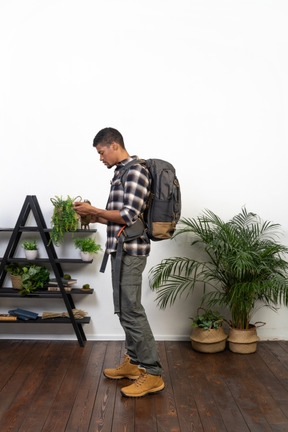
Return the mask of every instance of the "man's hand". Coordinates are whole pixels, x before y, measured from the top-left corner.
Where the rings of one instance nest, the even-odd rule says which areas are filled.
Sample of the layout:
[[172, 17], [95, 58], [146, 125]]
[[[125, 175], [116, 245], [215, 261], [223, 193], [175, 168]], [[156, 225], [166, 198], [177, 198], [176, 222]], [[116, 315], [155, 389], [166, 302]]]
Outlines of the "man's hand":
[[77, 214], [81, 215], [79, 216], [93, 215], [92, 208], [92, 207], [89, 203], [85, 202], [79, 202], [75, 201], [77, 202], [73, 202], [74, 207], [73, 207]]
[[95, 223], [98, 222], [103, 224], [107, 224], [107, 219], [101, 217], [100, 212], [104, 211], [97, 208], [86, 202], [73, 202], [74, 207], [73, 207], [77, 214], [81, 216], [85, 216], [90, 215], [91, 217], [91, 223]]

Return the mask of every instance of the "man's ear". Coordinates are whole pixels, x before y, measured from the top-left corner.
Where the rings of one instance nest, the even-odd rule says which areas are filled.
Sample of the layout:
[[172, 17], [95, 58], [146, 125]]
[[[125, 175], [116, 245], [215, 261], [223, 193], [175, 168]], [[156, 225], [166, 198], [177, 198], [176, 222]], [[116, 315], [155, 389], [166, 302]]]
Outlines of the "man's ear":
[[119, 147], [119, 144], [114, 141], [113, 141], [110, 146], [113, 150], [113, 151], [117, 151]]

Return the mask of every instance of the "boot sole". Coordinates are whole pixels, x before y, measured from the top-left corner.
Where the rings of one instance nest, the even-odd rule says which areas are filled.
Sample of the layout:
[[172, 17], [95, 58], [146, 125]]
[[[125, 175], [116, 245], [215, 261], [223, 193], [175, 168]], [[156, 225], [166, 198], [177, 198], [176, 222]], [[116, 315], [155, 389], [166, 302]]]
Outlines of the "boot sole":
[[140, 375], [135, 376], [129, 375], [131, 376], [126, 375], [128, 376], [110, 376], [106, 375], [103, 371], [103, 375], [104, 375], [106, 379], [107, 378], [111, 380], [118, 380], [125, 379], [134, 380], [138, 379]]
[[142, 393], [138, 395], [129, 395], [125, 394], [122, 390], [120, 390], [121, 394], [125, 397], [136, 398], [145, 397], [143, 396], [157, 394], [164, 390], [165, 386], [165, 385], [162, 386], [160, 386], [154, 390]]

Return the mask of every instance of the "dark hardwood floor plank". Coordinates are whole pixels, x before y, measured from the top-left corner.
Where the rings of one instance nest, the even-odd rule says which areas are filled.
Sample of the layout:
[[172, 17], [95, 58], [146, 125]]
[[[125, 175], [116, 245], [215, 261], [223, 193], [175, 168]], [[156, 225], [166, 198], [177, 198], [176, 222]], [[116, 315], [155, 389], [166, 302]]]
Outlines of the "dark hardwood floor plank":
[[[263, 343], [259, 343], [258, 352], [265, 363], [280, 384], [284, 389], [288, 391], [288, 370], [285, 366], [286, 359], [287, 353], [284, 357], [282, 352], [280, 358], [274, 353], [279, 351], [277, 346], [274, 350], [273, 344], [271, 345], [270, 341]], [[275, 342], [275, 345], [278, 345], [278, 342]], [[284, 361], [284, 366], [283, 364]]]
[[5, 341], [1, 341], [0, 344], [1, 348], [0, 353], [0, 358], [1, 364], [5, 364], [5, 368], [0, 368], [0, 392], [4, 386], [5, 386], [11, 375], [15, 372], [17, 372], [20, 365], [23, 360], [28, 354], [31, 348], [35, 343], [30, 341], [10, 341], [10, 344]]
[[56, 397], [52, 406], [52, 410], [61, 411], [71, 410], [78, 392], [79, 386], [87, 365], [91, 353], [92, 347], [92, 343], [87, 343], [83, 348], [79, 347], [75, 351], [63, 380], [60, 387]]
[[227, 431], [240, 432], [248, 432], [249, 430], [237, 403], [234, 398], [225, 380], [224, 372], [225, 364], [225, 360], [229, 354], [227, 351], [223, 352], [205, 355], [202, 361], [202, 367], [209, 385], [209, 388], [219, 412], [220, 413]]
[[156, 409], [154, 397], [147, 397], [145, 398], [137, 398], [135, 401], [135, 432], [145, 432], [149, 431], [153, 432], [157, 432], [158, 428], [157, 429], [157, 424]]
[[21, 426], [19, 432], [42, 430], [42, 428], [46, 421], [50, 409], [58, 392], [64, 377], [71, 361], [73, 354], [77, 348], [76, 342], [69, 342], [59, 344], [58, 342], [51, 342], [41, 360], [41, 368], [47, 369], [46, 375], [39, 390], [36, 394], [27, 411], [26, 417]]
[[77, 397], [72, 408], [70, 417], [66, 429], [70, 432], [85, 432], [88, 430], [93, 409], [98, 389], [100, 379], [102, 379], [103, 362], [108, 344], [104, 342], [96, 342], [92, 344], [92, 349], [86, 369], [79, 386], [77, 393]]
[[112, 429], [113, 421], [118, 421], [114, 414], [115, 398], [120, 396], [117, 387], [117, 381], [111, 380], [104, 377], [103, 372], [103, 368], [113, 368], [118, 366], [123, 361], [122, 352], [123, 342], [119, 341], [112, 341], [107, 344], [106, 351], [103, 357], [103, 363], [96, 397], [93, 410], [90, 421], [88, 432], [111, 432]]
[[[13, 432], [18, 431], [26, 416], [27, 411], [27, 407], [29, 407], [35, 395], [41, 386], [45, 376], [44, 372], [37, 374], [31, 373], [27, 374], [22, 386], [18, 391], [14, 399], [4, 414], [1, 418], [1, 429], [6, 431]], [[21, 377], [25, 374], [16, 374]]]
[[[274, 357], [276, 359], [281, 363], [281, 366], [283, 371], [282, 372], [285, 377], [286, 378], [288, 370], [288, 358], [286, 345], [281, 344], [277, 341], [266, 341], [264, 347], [265, 345], [265, 349], [269, 351]], [[259, 344], [260, 346], [261, 348], [261, 344]]]
[[70, 410], [60, 410], [54, 409], [51, 413], [46, 422], [41, 432], [64, 432], [66, 429], [66, 425], [68, 421], [70, 414]]
[[163, 370], [163, 378], [165, 386], [164, 390], [160, 393], [152, 396], [155, 398], [155, 402], [157, 419], [157, 427], [159, 432], [176, 432], [181, 431], [179, 421], [176, 405], [170, 374], [169, 366], [167, 358], [165, 342], [156, 342], [159, 355]]
[[286, 341], [281, 340], [277, 342], [279, 343], [279, 344], [288, 354], [288, 340]]
[[25, 382], [27, 378], [27, 374], [14, 374], [8, 378], [5, 386], [1, 389], [0, 396], [0, 425], [2, 424], [2, 420], [4, 416], [6, 417], [8, 411], [14, 400], [23, 387]]
[[[265, 412], [263, 410], [267, 394], [264, 387], [261, 384], [251, 369], [248, 358], [255, 354], [249, 354], [239, 355], [228, 351], [227, 354], [225, 366], [225, 381], [229, 388], [231, 393], [241, 412], [251, 432], [264, 432], [272, 430], [265, 416]], [[261, 401], [261, 395], [264, 390], [264, 397]], [[274, 402], [271, 397], [271, 401]]]
[[[111, 432], [123, 432], [121, 431], [130, 432], [134, 432], [135, 418], [135, 399], [127, 398], [122, 396], [120, 392], [121, 388], [129, 385], [133, 383], [133, 381], [126, 379], [116, 380], [116, 389], [114, 411], [114, 415], [112, 427]], [[120, 358], [116, 364], [117, 365], [123, 362], [124, 354], [126, 353], [124, 341], [121, 345]]]
[[188, 371], [187, 378], [189, 382], [190, 391], [194, 398], [204, 432], [213, 431], [222, 432], [227, 431], [225, 424], [214, 397], [208, 377], [212, 375], [213, 376], [215, 365], [215, 357], [218, 354], [205, 354], [197, 352], [192, 349], [191, 344], [188, 342], [181, 344], [181, 348], [185, 362], [186, 370]]
[[41, 368], [42, 364], [43, 355], [45, 355], [45, 351], [47, 350], [47, 341], [38, 341], [36, 344], [35, 341], [30, 341], [28, 342], [29, 346], [29, 349], [23, 357], [23, 358], [20, 364], [17, 368], [17, 373], [31, 373], [37, 368]]
[[189, 357], [192, 349], [190, 342], [187, 346], [188, 352], [181, 350], [181, 345], [177, 342], [165, 342], [168, 365], [176, 406], [181, 432], [188, 432], [195, 431], [202, 432], [203, 430], [202, 424], [199, 415], [193, 392], [191, 392], [190, 383], [188, 378], [189, 374], [193, 367], [193, 364], [187, 362], [187, 352]]

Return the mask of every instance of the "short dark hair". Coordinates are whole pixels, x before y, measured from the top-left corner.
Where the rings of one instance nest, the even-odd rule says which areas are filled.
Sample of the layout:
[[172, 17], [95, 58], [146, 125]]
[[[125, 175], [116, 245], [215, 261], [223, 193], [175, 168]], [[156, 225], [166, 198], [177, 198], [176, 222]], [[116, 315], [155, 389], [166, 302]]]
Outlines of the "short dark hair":
[[99, 131], [95, 137], [93, 141], [93, 146], [95, 147], [99, 144], [103, 146], [107, 146], [108, 147], [114, 142], [118, 143], [121, 147], [125, 149], [125, 146], [124, 142], [123, 137], [119, 131], [113, 128], [109, 127], [108, 127]]

